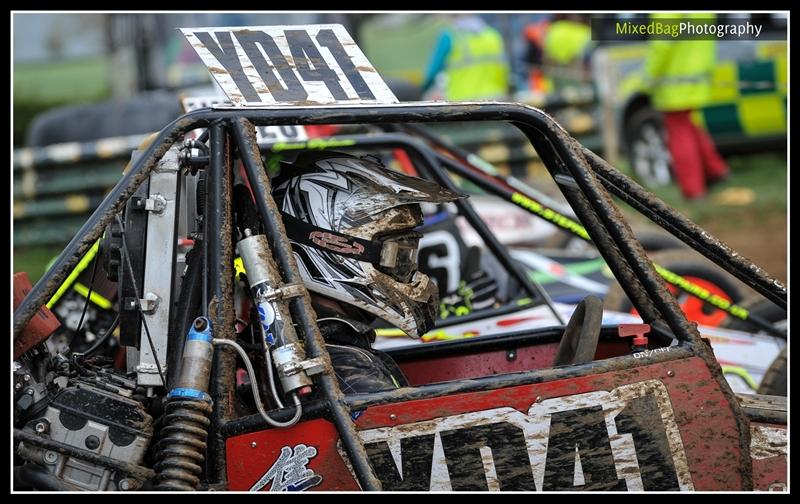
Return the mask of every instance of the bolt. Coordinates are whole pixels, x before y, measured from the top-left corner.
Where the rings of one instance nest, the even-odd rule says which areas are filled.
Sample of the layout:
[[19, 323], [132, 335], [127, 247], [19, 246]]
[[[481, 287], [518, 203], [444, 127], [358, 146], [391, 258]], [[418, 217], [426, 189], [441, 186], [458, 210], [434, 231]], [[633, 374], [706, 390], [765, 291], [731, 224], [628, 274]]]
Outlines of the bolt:
[[100, 441], [98, 437], [94, 435], [89, 435], [85, 440], [85, 445], [87, 449], [93, 450], [99, 447], [100, 443]]
[[390, 414], [389, 416], [390, 420], [395, 421], [397, 418], [398, 417], [394, 414]]
[[31, 391], [27, 391], [16, 401], [16, 406], [19, 410], [24, 411], [31, 407], [33, 405], [34, 401], [32, 397], [28, 392]]
[[47, 450], [44, 455], [44, 459], [47, 464], [54, 464], [56, 463], [58, 459], [58, 454], [55, 452], [51, 451]]
[[23, 380], [27, 382], [28, 380], [29, 382], [31, 378], [29, 374], [25, 374], [23, 377]]
[[541, 401], [541, 396], [536, 396], [535, 401], [533, 402], [537, 403]]
[[37, 424], [36, 422], [34, 429], [37, 433], [41, 434], [46, 432], [48, 427], [46, 423], [44, 422], [38, 422]]
[[254, 441], [252, 442], [251, 443], [251, 448], [255, 448], [257, 447], [257, 443]]
[[32, 396], [33, 394], [34, 396], [34, 390], [32, 388], [28, 388], [26, 391], [27, 394]]
[[134, 486], [132, 481], [129, 479], [124, 479], [119, 482], [119, 489], [123, 491], [127, 491], [131, 490]]
[[19, 382], [15, 384], [15, 390], [18, 390], [22, 388], [22, 383], [19, 383]]
[[670, 377], [674, 377], [675, 373], [673, 370], [668, 370], [666, 374]]
[[194, 329], [198, 331], [203, 331], [207, 328], [208, 322], [206, 318], [202, 317], [199, 317], [195, 319], [194, 324]]
[[514, 361], [516, 358], [516, 354], [517, 356], [516, 350], [509, 350], [506, 355], [507, 360], [510, 361]]

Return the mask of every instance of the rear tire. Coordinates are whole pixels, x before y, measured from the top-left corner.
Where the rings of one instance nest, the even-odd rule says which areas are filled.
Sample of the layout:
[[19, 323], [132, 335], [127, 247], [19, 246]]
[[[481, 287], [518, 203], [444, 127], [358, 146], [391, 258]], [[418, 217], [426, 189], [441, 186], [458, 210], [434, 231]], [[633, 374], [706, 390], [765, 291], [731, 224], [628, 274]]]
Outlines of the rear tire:
[[646, 252], [651, 253], [677, 249], [688, 250], [688, 245], [672, 235], [662, 231], [653, 229], [653, 230], [648, 229], [640, 231], [633, 230], [635, 235], [642, 245]]
[[[724, 294], [734, 303], [739, 303], [744, 296], [742, 286], [726, 272], [705, 258], [697, 257], [687, 251], [681, 250], [666, 250], [649, 254], [650, 258], [659, 265], [679, 275], [700, 280]], [[725, 313], [706, 304], [698, 305], [700, 301], [686, 293], [680, 292], [678, 297], [681, 307], [685, 311], [689, 309], [690, 313], [687, 317], [691, 321], [695, 321], [703, 325], [718, 326], [726, 319]], [[606, 309], [629, 313], [634, 307], [617, 281], [613, 282], [604, 300]]]
[[[784, 348], [778, 355], [769, 367], [760, 384], [757, 392], [761, 394], [787, 396], [788, 369], [787, 362], [787, 348]], [[787, 327], [787, 312], [778, 307], [770, 301], [759, 296], [755, 296], [743, 301], [740, 305], [749, 311], [768, 321], [777, 327], [785, 331]], [[755, 326], [739, 319], [730, 316], [719, 326], [723, 328], [752, 332], [757, 331]]]
[[785, 347], [772, 363], [763, 378], [757, 392], [759, 394], [787, 396], [788, 371], [787, 368], [787, 348]]
[[[647, 253], [658, 252], [666, 250], [677, 249], [688, 250], [688, 245], [670, 234], [658, 228], [647, 226], [640, 229], [634, 228], [634, 235], [640, 242]], [[548, 239], [544, 246], [546, 248], [558, 249], [577, 252], [585, 252], [594, 251], [595, 247], [581, 238], [560, 229]]]

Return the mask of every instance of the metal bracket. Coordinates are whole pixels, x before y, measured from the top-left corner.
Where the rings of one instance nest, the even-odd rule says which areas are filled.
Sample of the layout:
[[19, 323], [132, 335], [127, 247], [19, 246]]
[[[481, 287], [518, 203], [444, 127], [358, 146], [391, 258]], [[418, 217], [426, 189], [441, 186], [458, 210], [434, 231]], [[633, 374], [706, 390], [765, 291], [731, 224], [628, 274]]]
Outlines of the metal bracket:
[[[139, 300], [139, 306], [141, 307], [141, 311], [145, 313], [151, 313], [156, 311], [160, 302], [160, 297], [154, 293], [148, 292], [144, 294], [144, 298]], [[137, 310], [136, 302], [135, 298], [124, 298], [123, 310], [133, 311]]]
[[579, 188], [578, 184], [572, 176], [564, 174], [557, 174], [553, 176], [553, 177], [556, 182], [561, 185], [567, 186], [573, 188]]
[[317, 357], [317, 358], [305, 360], [300, 363], [300, 367], [305, 370], [307, 375], [311, 376], [323, 373], [325, 370], [325, 368], [322, 357]]
[[305, 291], [305, 285], [302, 283], [288, 283], [290, 284], [285, 284], [281, 287], [277, 289], [273, 289], [268, 291], [263, 295], [262, 300], [266, 301], [270, 301], [282, 299], [288, 299], [294, 297], [302, 296]]
[[163, 212], [167, 205], [167, 200], [159, 194], [155, 194], [147, 198], [143, 198], [137, 197], [131, 198], [134, 209], [140, 210], [149, 211], [159, 214]]
[[[135, 369], [137, 373], [142, 373], [155, 375], [159, 375], [158, 367], [154, 364], [148, 363], [139, 363]], [[163, 370], [166, 371], [165, 367]]]
[[325, 372], [325, 367], [321, 357], [318, 357], [313, 359], [308, 359], [303, 361], [297, 362], [292, 361], [276, 366], [280, 377], [288, 377], [304, 371], [307, 376], [311, 376]]

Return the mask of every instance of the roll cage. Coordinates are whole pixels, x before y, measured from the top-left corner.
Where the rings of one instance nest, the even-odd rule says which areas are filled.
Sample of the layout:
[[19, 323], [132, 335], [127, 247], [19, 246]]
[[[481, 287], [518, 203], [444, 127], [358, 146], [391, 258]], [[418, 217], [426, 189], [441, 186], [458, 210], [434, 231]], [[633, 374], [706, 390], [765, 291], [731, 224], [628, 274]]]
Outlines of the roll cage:
[[[737, 419], [739, 445], [743, 453], [749, 453], [749, 434], [743, 409], [729, 388], [710, 349], [699, 337], [696, 326], [688, 322], [609, 195], [613, 194], [784, 309], [788, 306], [785, 286], [678, 213], [581, 145], [543, 111], [520, 104], [492, 102], [462, 103], [408, 103], [380, 106], [259, 107], [202, 109], [185, 114], [165, 127], [98, 207], [13, 314], [15, 338], [54, 292], [156, 167], [160, 159], [185, 133], [198, 128], [209, 129], [206, 220], [215, 237], [229, 237], [232, 233], [232, 168], [235, 155], [241, 160], [284, 284], [302, 283], [283, 224], [271, 194], [271, 186], [255, 138], [254, 125], [371, 124], [462, 121], [507, 121], [527, 136], [566, 199], [645, 322], [657, 332], [678, 339], [676, 350], [652, 357], [651, 363], [697, 356], [706, 363]], [[314, 378], [322, 397], [305, 408], [305, 417], [327, 416], [335, 425], [358, 481], [363, 490], [379, 490], [381, 485], [358, 436], [352, 413], [369, 406], [478, 390], [488, 390], [635, 367], [634, 357], [625, 356], [598, 362], [427, 385], [345, 397], [331, 371]], [[266, 427], [258, 415], [234, 419], [231, 392], [235, 384], [235, 355], [226, 348], [215, 353], [211, 394], [214, 404], [206, 475], [211, 487], [226, 485], [226, 438]], [[209, 315], [218, 339], [235, 339], [233, 303], [233, 244], [227, 239], [203, 240], [207, 262]], [[330, 371], [330, 361], [306, 291], [290, 301], [290, 312], [310, 358], [322, 358]], [[432, 178], [446, 187], [453, 184], [447, 169], [459, 174], [459, 163], [443, 155], [425, 162]], [[466, 201], [460, 209], [479, 225], [483, 224]], [[512, 264], [509, 271], [520, 277], [527, 290], [536, 288]], [[546, 329], [531, 337], [556, 338], [558, 330]], [[507, 253], [492, 239], [486, 243], [500, 257]], [[274, 413], [277, 418], [292, 416], [290, 408]]]

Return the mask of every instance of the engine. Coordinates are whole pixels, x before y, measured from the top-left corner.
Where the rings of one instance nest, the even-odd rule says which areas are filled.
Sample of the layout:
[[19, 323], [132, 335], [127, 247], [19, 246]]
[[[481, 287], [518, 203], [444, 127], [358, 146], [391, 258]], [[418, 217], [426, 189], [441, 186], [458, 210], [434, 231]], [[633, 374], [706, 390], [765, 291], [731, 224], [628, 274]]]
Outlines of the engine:
[[41, 414], [27, 422], [24, 430], [37, 436], [25, 436], [16, 451], [30, 462], [21, 468], [22, 480], [37, 486], [49, 483], [52, 489], [67, 489], [96, 491], [109, 490], [132, 490], [140, 488], [144, 482], [141, 472], [124, 469], [142, 463], [153, 434], [153, 419], [145, 410], [142, 403], [129, 397], [132, 391], [121, 388], [115, 391], [105, 390], [77, 380], [56, 394]]

